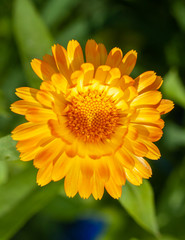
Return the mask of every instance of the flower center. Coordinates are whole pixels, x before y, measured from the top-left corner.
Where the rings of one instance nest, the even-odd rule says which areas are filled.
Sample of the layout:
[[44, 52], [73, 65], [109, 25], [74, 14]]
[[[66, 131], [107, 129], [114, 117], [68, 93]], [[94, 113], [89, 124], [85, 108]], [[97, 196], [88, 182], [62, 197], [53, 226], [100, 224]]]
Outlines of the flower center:
[[119, 121], [119, 115], [118, 110], [110, 96], [106, 96], [105, 93], [101, 93], [96, 90], [88, 90], [87, 92], [79, 94], [77, 97], [73, 97], [69, 105], [69, 108], [66, 114], [68, 120], [67, 123], [68, 128], [72, 131], [73, 134], [85, 142], [90, 142], [92, 143], [102, 141], [109, 138], [110, 139], [112, 134], [114, 133]]

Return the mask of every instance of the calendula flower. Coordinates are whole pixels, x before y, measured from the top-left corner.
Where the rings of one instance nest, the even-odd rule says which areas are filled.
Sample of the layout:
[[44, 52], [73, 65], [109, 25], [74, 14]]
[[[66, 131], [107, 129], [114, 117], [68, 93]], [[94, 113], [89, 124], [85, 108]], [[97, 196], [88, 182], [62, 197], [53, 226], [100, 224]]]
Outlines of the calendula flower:
[[16, 113], [24, 115], [27, 121], [14, 129], [12, 133], [13, 139], [18, 141], [17, 148], [20, 152], [20, 160], [25, 161], [33, 160], [34, 166], [38, 168], [37, 183], [43, 187], [51, 181], [58, 181], [65, 177], [64, 185], [66, 194], [70, 197], [76, 196], [77, 191], [82, 198], [87, 198], [92, 194], [95, 199], [101, 199], [105, 189], [114, 198], [119, 198], [126, 180], [135, 185], [140, 185], [143, 178], [147, 179], [153, 174], [150, 166], [144, 157], [155, 160], [160, 158], [160, 151], [153, 143], [161, 138], [164, 125], [161, 115], [171, 111], [173, 107], [173, 102], [162, 98], [161, 94], [158, 90], [162, 83], [162, 78], [151, 71], [144, 72], [135, 79], [129, 76], [135, 65], [138, 54], [132, 50], [123, 57], [121, 49], [115, 47], [108, 54], [103, 44], [98, 44], [93, 40], [87, 41], [85, 49], [85, 59], [80, 45], [77, 41], [73, 40], [68, 43], [67, 50], [59, 44], [52, 46], [52, 56], [44, 55], [43, 60], [33, 59], [31, 65], [36, 74], [43, 80], [39, 90], [27, 87], [18, 88], [16, 94], [22, 99], [12, 104], [11, 110]]

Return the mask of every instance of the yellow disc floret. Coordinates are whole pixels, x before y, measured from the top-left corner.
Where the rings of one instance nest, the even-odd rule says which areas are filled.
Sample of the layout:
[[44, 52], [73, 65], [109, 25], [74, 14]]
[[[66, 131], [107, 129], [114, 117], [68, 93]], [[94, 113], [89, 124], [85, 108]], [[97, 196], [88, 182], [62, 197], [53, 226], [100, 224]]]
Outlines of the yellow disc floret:
[[69, 109], [66, 114], [68, 121], [68, 127], [72, 132], [74, 134], [85, 142], [98, 142], [111, 137], [115, 130], [118, 124], [119, 119], [119, 115], [118, 110], [110, 96], [105, 96], [105, 93], [99, 92], [96, 90], [89, 90], [86, 92], [81, 94], [76, 97], [73, 97], [69, 105]]

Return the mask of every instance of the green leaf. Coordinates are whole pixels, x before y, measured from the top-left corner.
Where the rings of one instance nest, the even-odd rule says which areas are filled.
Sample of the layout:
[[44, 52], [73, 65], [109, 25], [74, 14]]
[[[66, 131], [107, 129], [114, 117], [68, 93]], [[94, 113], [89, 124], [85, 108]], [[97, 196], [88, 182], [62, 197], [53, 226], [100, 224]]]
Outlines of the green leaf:
[[50, 184], [42, 188], [41, 187], [37, 187], [34, 191], [29, 194], [23, 199], [16, 204], [13, 209], [2, 218], [0, 218], [0, 232], [1, 240], [6, 240], [11, 238], [26, 222], [30, 218], [40, 210], [46, 206], [57, 194], [59, 189], [59, 185], [62, 183], [50, 183]]
[[7, 161], [18, 160], [19, 158], [19, 153], [16, 149], [16, 141], [13, 140], [10, 135], [7, 135], [7, 136], [0, 138], [0, 160], [9, 160]]
[[8, 177], [8, 169], [7, 162], [3, 161], [0, 161], [0, 185], [5, 183], [7, 181]]
[[[185, 192], [184, 188], [185, 184], [185, 158], [184, 161], [180, 164], [178, 168], [175, 169], [167, 180], [166, 186], [165, 186], [161, 196], [160, 195], [159, 204], [159, 223], [162, 228], [166, 228], [171, 230], [169, 231], [179, 236], [185, 235], [185, 230], [184, 226], [185, 218]], [[179, 160], [177, 154], [177, 161]]]
[[185, 145], [185, 129], [180, 126], [176, 124], [171, 121], [165, 124], [165, 129], [164, 136], [163, 138], [167, 140], [165, 143], [166, 147], [170, 149], [170, 151], [172, 151], [180, 147], [184, 147]]
[[2, 91], [0, 89], [0, 116], [6, 116], [4, 117], [8, 116], [7, 110], [6, 107], [6, 102], [5, 97]]
[[50, 51], [53, 40], [47, 28], [44, 23], [40, 17], [33, 4], [32, 1], [26, 0], [15, 0], [15, 4], [13, 10], [13, 16], [14, 30], [17, 43], [21, 57], [22, 62], [26, 73], [29, 84], [33, 87], [38, 87], [40, 84], [40, 80], [32, 70], [30, 65], [30, 61], [34, 58], [41, 58]]
[[175, 69], [171, 69], [164, 78], [164, 82], [162, 88], [162, 90], [166, 96], [167, 97], [175, 101], [176, 103], [185, 108], [185, 87], [182, 82], [179, 75], [177, 70]]
[[180, 240], [177, 238], [172, 236], [166, 235], [162, 236], [157, 240]]
[[42, 15], [45, 21], [49, 26], [53, 26], [57, 24], [59, 22], [61, 22], [72, 13], [72, 11], [77, 5], [80, 1], [81, 0], [54, 0], [56, 1], [51, 0], [49, 1], [47, 1], [42, 10]]
[[178, 0], [174, 1], [172, 3], [172, 13], [174, 16], [177, 22], [182, 29], [183, 30], [185, 31], [185, 17], [184, 19], [185, 11], [185, 5], [184, 1]]
[[123, 193], [120, 202], [124, 207], [127, 211], [139, 225], [156, 236], [160, 235], [159, 234], [157, 221], [155, 211], [153, 192], [152, 188], [148, 181], [143, 181], [143, 184], [140, 186], [135, 186], [129, 183], [126, 184], [123, 188]]
[[35, 182], [35, 169], [31, 168], [25, 170], [20, 173], [15, 175], [5, 184], [0, 186], [0, 223], [3, 222], [4, 217], [15, 208], [16, 204], [18, 203], [25, 198], [26, 194], [27, 195], [37, 186]]
[[69, 24], [59, 32], [57, 38], [57, 42], [63, 42], [61, 43], [65, 46], [67, 46], [69, 39], [75, 39], [81, 43], [81, 46], [85, 46], [86, 40], [89, 36], [88, 37], [89, 31], [89, 23], [83, 19], [82, 18], [78, 18], [74, 20], [76, 21]]

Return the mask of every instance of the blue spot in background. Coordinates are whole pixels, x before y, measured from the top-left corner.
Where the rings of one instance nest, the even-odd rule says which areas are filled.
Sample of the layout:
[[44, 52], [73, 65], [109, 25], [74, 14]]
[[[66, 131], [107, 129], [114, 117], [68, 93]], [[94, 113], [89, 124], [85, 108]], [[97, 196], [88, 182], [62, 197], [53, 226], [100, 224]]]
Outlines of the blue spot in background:
[[81, 219], [74, 221], [76, 222], [66, 224], [62, 224], [61, 228], [61, 232], [57, 232], [57, 237], [56, 234], [54, 240], [94, 240], [105, 230], [106, 226], [106, 223], [101, 219], [87, 218], [85, 219]]

